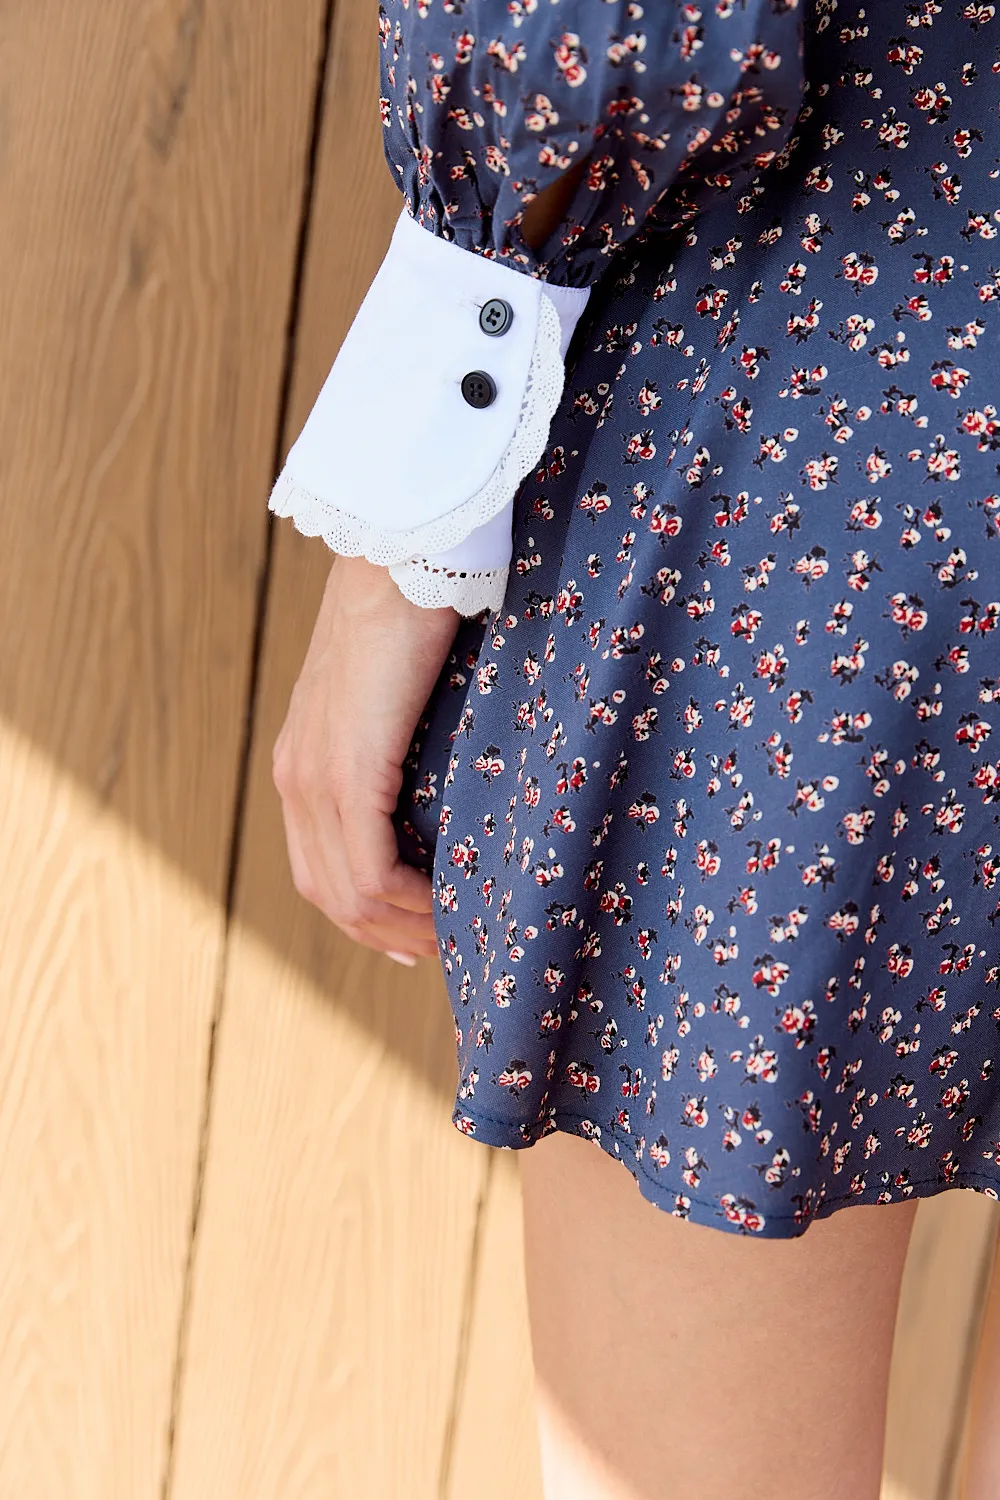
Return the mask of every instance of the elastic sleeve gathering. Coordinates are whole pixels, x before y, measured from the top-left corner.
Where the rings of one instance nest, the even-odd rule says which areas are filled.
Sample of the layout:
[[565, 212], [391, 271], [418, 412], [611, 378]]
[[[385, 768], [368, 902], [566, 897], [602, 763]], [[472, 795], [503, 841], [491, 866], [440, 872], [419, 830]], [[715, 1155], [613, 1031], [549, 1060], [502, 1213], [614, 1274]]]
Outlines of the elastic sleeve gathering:
[[[507, 586], [514, 496], [544, 451], [564, 386], [566, 350], [594, 285], [626, 242], [647, 231], [687, 224], [704, 201], [770, 165], [787, 142], [802, 92], [800, 0], [714, 0], [705, 6], [656, 0], [386, 0], [379, 11], [381, 106], [386, 158], [403, 193], [403, 207], [387, 254], [273, 489], [268, 508], [338, 552], [385, 566], [402, 592], [421, 607], [449, 605], [464, 615], [499, 609]], [[561, 223], [538, 249], [530, 249], [521, 231], [523, 211], [535, 196], [579, 163], [581, 169]]]
[[[643, 0], [398, 0], [380, 6], [382, 110], [385, 152], [411, 212], [425, 228], [469, 249], [564, 285], [589, 286], [601, 277], [611, 256], [641, 229], [655, 206], [668, 226], [683, 222], [703, 199], [771, 163], [787, 139], [803, 93], [801, 0]], [[584, 158], [588, 165], [563, 222], [536, 252], [526, 244], [519, 230], [525, 204]]]

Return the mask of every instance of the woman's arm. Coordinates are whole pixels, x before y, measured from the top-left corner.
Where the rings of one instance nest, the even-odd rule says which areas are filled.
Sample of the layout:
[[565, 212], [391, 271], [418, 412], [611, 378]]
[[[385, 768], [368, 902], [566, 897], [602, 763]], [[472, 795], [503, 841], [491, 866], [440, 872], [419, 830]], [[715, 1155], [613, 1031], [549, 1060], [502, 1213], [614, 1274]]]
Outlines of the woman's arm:
[[796, 0], [753, 0], [697, 6], [673, 0], [638, 8], [619, 1], [463, 0], [447, 7], [384, 0], [380, 11], [382, 112], [386, 157], [403, 190], [405, 206], [388, 252], [274, 489], [270, 508], [337, 552], [384, 565], [407, 596], [427, 607], [450, 603], [464, 615], [500, 607], [506, 587], [513, 497], [540, 460], [563, 387], [565, 354], [594, 282], [655, 214], [659, 231], [688, 225], [702, 200], [754, 176], [786, 143], [801, 96], [801, 7]]
[[[430, 878], [400, 860], [392, 820], [412, 733], [451, 648], [461, 617], [452, 607], [424, 608], [404, 597], [384, 567], [358, 558], [337, 557], [330, 571], [308, 651], [273, 751], [273, 779], [280, 798], [295, 888], [352, 939], [405, 963], [437, 954]], [[566, 198], [575, 185], [555, 183], [531, 204], [525, 232], [540, 243], [560, 220]]]
[[[273, 754], [295, 886], [352, 938], [395, 956], [436, 954], [431, 881], [400, 861], [391, 820], [413, 731], [452, 645], [462, 614], [500, 605], [505, 590], [513, 495], [541, 453], [562, 386], [562, 360], [590, 287], [669, 191], [677, 189], [666, 223], [687, 222], [699, 192], [724, 189], [781, 149], [799, 102], [800, 13], [794, 0], [757, 0], [702, 9], [670, 0], [649, 7], [641, 27], [617, 34], [626, 6], [571, 0], [557, 6], [477, 0], [458, 11], [382, 0], [382, 109], [387, 153], [413, 217], [397, 226], [397, 236], [272, 495], [270, 507], [341, 554], [331, 570], [310, 647]], [[460, 395], [464, 372], [487, 368], [498, 372], [496, 396], [484, 410]], [[513, 329], [494, 339], [478, 323], [494, 298], [514, 309]], [[457, 583], [454, 605], [421, 594], [430, 567], [443, 585]], [[531, 373], [545, 365], [544, 397], [532, 395]]]

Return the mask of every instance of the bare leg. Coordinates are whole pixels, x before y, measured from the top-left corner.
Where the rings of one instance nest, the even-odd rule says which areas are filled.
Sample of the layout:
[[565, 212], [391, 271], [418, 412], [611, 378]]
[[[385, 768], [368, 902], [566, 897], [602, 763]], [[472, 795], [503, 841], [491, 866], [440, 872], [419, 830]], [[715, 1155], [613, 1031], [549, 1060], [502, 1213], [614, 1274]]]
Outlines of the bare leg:
[[998, 1241], [990, 1290], [985, 1308], [969, 1400], [969, 1437], [960, 1490], [961, 1500], [995, 1500], [1000, 1493], [1000, 1241]]
[[519, 1153], [523, 1189], [526, 1268], [545, 1500], [879, 1500], [887, 1390], [900, 1283], [917, 1203], [847, 1207], [788, 1242], [755, 1240], [674, 1218], [643, 1199], [627, 1170], [590, 1141], [558, 1132]]

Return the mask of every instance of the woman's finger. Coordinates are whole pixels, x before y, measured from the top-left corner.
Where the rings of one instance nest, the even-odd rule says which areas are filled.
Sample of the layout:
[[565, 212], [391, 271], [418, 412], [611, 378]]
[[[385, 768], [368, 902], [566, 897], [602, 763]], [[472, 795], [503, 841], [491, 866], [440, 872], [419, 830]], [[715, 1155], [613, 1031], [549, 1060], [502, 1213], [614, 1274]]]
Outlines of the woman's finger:
[[361, 895], [390, 903], [394, 906], [426, 917], [432, 930], [434, 905], [433, 886], [427, 874], [400, 860], [397, 837], [391, 818], [367, 800], [360, 798], [342, 801], [339, 808], [341, 830], [354, 889]]
[[312, 904], [320, 906], [321, 888], [307, 854], [307, 839], [303, 837], [303, 829], [308, 826], [308, 820], [304, 815], [304, 807], [289, 795], [281, 794], [279, 799], [293, 883], [298, 893]]
[[[326, 781], [320, 784], [313, 797], [313, 832], [330, 874], [330, 885], [353, 902], [360, 903], [360, 913], [378, 924], [390, 919], [408, 943], [436, 944], [431, 883], [426, 874], [402, 863], [391, 818], [379, 812], [370, 788], [359, 789], [355, 795], [346, 795]], [[369, 923], [362, 918], [352, 925], [364, 926]]]
[[399, 908], [388, 902], [359, 892], [353, 884], [339, 815], [334, 804], [326, 805], [319, 819], [304, 800], [289, 793], [282, 798], [282, 812], [293, 877], [298, 892], [345, 933], [378, 950], [401, 949], [423, 956], [436, 956], [437, 940], [431, 916]]
[[353, 940], [391, 957], [398, 957], [402, 954], [409, 957], [437, 959], [438, 949], [436, 943], [432, 946], [422, 940], [410, 942], [406, 941], [394, 929], [381, 927], [373, 929], [359, 927], [339, 929]]

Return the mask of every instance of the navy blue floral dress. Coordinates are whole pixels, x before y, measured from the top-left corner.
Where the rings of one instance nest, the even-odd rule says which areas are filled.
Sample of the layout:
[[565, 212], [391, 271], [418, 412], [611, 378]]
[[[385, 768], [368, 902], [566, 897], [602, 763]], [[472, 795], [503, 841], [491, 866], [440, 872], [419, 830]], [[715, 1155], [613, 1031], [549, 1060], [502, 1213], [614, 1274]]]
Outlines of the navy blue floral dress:
[[[1000, 683], [1000, 23], [993, 4], [938, 0], [611, 3], [487, 5], [411, 0], [383, 12], [383, 105], [389, 155], [422, 222], [544, 279], [592, 286], [544, 459], [516, 496], [513, 559], [503, 608], [464, 621], [411, 746], [395, 821], [406, 858], [430, 871], [459, 1058], [455, 1127], [496, 1147], [525, 1148], [557, 1128], [585, 1136], [627, 1165], [644, 1196], [669, 1213], [731, 1232], [790, 1239], [844, 1205], [895, 1202], [955, 1187], [1000, 1193]], [[520, 203], [571, 162], [579, 119], [597, 117], [589, 171], [562, 231], [534, 255], [517, 232]], [[726, 102], [702, 128], [702, 106], [716, 93]]]

